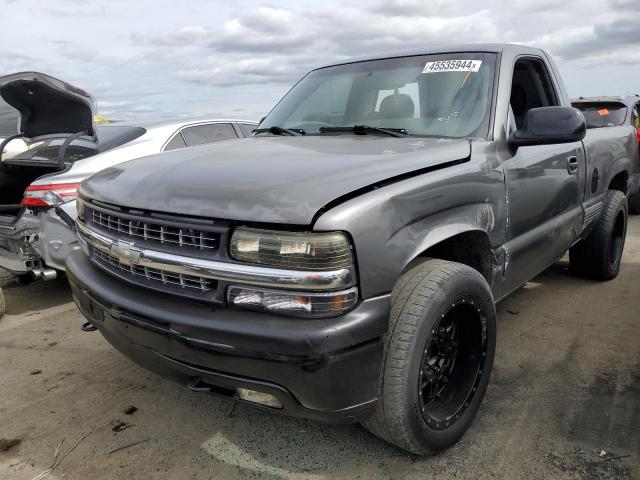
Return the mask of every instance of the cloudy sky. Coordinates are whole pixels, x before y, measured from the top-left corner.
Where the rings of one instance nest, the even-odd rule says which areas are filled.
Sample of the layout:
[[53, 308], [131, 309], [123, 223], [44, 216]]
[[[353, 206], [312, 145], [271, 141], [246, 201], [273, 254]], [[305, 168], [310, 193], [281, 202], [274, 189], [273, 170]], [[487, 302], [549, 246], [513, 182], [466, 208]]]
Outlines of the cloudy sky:
[[0, 0], [0, 75], [22, 70], [36, 70], [48, 73], [87, 89], [98, 99], [100, 113], [112, 118], [129, 120], [190, 115], [257, 119], [264, 115], [300, 76], [312, 67], [346, 57], [448, 43], [509, 42], [528, 44], [548, 49], [557, 59], [571, 95], [640, 93], [640, 32], [637, 0], [393, 0], [343, 1], [326, 0], [319, 2], [276, 0], [269, 1], [139, 0]]

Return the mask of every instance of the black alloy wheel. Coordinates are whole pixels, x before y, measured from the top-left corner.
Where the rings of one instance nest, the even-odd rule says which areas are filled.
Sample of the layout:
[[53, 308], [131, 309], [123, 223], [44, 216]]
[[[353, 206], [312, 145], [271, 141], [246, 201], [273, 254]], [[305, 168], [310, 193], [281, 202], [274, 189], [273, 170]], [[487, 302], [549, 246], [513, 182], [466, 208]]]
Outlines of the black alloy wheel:
[[471, 402], [477, 390], [487, 352], [486, 320], [480, 309], [476, 308], [471, 299], [462, 298], [448, 310], [434, 327], [421, 361], [419, 388], [419, 405], [425, 422], [432, 428], [440, 430], [450, 427], [459, 419]]

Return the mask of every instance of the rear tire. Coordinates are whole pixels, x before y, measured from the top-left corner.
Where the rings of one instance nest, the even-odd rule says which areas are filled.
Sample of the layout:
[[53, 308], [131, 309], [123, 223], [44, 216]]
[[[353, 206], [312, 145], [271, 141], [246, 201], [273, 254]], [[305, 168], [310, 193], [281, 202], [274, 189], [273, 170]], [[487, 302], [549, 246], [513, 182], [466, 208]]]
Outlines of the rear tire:
[[418, 455], [424, 455], [446, 448], [459, 440], [471, 424], [478, 410], [487, 387], [494, 358], [496, 335], [496, 312], [491, 290], [485, 279], [475, 270], [462, 264], [440, 260], [427, 259], [402, 275], [393, 290], [388, 333], [384, 337], [385, 347], [378, 404], [373, 415], [362, 422], [364, 427], [377, 436], [403, 449]]
[[589, 236], [571, 248], [569, 252], [570, 260], [570, 271], [576, 275], [597, 280], [609, 280], [615, 278], [619, 272], [626, 235], [628, 214], [626, 197], [622, 191], [609, 190], [606, 195], [603, 210], [601, 217]]

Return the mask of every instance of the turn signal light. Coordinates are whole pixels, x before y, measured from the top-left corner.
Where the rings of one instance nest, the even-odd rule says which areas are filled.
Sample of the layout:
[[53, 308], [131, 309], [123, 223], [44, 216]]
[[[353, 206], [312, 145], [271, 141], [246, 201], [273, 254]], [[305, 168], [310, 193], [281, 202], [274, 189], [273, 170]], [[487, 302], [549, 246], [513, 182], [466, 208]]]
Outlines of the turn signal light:
[[227, 295], [229, 304], [236, 307], [298, 317], [315, 318], [330, 317], [344, 314], [353, 308], [358, 300], [358, 290], [354, 287], [344, 291], [320, 293], [279, 291], [243, 286], [230, 286]]

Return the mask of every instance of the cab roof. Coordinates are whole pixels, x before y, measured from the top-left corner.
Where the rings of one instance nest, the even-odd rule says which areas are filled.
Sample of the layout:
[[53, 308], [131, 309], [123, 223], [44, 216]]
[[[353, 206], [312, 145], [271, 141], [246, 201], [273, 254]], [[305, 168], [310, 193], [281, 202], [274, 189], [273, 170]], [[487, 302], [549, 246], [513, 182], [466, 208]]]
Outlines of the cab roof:
[[413, 49], [390, 52], [372, 55], [345, 59], [318, 67], [321, 68], [365, 61], [378, 60], [382, 59], [423, 55], [470, 52], [487, 53], [500, 53], [510, 51], [516, 53], [526, 53], [539, 55], [544, 53], [541, 49], [518, 44], [496, 43], [478, 43], [474, 44], [436, 45], [430, 47]]
[[638, 102], [640, 102], [640, 95], [636, 94], [634, 95], [612, 96], [604, 96], [580, 97], [571, 99], [571, 103], [609, 103], [613, 102], [622, 103], [628, 106], [632, 106]]

